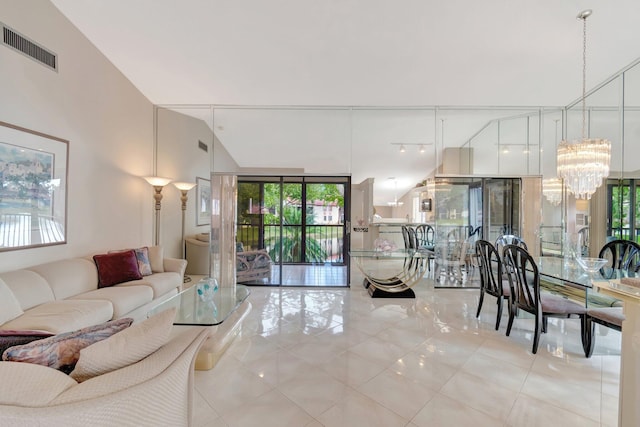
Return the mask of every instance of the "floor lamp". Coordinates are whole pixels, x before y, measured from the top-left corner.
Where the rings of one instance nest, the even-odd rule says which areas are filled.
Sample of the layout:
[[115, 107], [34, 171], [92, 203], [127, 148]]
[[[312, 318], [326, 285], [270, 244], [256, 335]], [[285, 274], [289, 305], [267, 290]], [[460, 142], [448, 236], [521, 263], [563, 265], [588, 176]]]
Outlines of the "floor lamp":
[[155, 230], [154, 245], [159, 245], [160, 241], [160, 214], [162, 195], [162, 188], [172, 181], [170, 178], [166, 178], [153, 176], [143, 177], [148, 183], [154, 187], [155, 213]]
[[174, 186], [179, 189], [181, 193], [181, 197], [182, 223], [181, 229], [182, 245], [182, 258], [185, 259], [185, 247], [184, 243], [185, 235], [185, 213], [187, 206], [187, 199], [188, 201], [187, 193], [197, 184], [188, 182], [173, 182]]

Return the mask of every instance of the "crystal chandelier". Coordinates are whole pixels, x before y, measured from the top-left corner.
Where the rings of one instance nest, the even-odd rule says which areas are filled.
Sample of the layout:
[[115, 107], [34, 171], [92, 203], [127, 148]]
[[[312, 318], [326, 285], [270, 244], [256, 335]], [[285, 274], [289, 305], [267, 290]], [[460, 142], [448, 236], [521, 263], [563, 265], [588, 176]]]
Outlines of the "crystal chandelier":
[[562, 200], [562, 192], [563, 184], [561, 179], [557, 178], [551, 178], [549, 179], [544, 179], [542, 182], [542, 188], [543, 194], [548, 201], [554, 206], [558, 206]]
[[576, 17], [583, 20], [583, 70], [582, 101], [582, 140], [571, 142], [564, 140], [559, 144], [557, 152], [557, 173], [559, 177], [563, 178], [568, 190], [579, 199], [590, 199], [592, 195], [609, 174], [609, 169], [611, 153], [611, 143], [605, 139], [586, 138], [586, 20], [591, 14], [592, 10], [585, 10]]

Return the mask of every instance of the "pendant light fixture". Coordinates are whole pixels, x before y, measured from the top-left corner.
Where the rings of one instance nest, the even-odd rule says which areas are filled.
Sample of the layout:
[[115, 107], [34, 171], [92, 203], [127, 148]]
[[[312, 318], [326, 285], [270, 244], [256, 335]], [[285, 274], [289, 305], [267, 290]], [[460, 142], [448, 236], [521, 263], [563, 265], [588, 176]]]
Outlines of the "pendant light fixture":
[[577, 199], [589, 199], [609, 174], [609, 169], [611, 153], [611, 142], [605, 139], [593, 138], [587, 138], [586, 127], [586, 35], [586, 20], [592, 14], [592, 10], [586, 10], [578, 14], [577, 18], [583, 20], [583, 58], [582, 111], [582, 140], [571, 142], [564, 140], [559, 144], [557, 152], [557, 175], [562, 178], [569, 192], [573, 193]]

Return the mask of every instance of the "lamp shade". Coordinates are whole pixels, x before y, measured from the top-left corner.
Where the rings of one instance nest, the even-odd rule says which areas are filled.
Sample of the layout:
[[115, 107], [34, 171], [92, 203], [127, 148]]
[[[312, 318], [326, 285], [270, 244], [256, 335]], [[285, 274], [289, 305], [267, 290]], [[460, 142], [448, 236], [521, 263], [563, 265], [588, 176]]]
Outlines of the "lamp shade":
[[196, 186], [196, 183], [184, 182], [174, 182], [173, 185], [177, 188], [182, 191], [188, 191]]
[[162, 187], [170, 183], [172, 180], [171, 178], [167, 178], [154, 176], [146, 176], [148, 177], [143, 177], [150, 185]]

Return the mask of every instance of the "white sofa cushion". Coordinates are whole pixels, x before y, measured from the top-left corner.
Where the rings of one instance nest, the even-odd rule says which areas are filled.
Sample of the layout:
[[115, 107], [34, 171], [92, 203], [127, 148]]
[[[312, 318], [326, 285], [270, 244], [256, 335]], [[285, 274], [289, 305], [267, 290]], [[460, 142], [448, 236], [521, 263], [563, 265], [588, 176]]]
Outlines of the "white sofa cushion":
[[55, 300], [54, 294], [44, 278], [37, 273], [26, 269], [8, 271], [0, 274], [0, 278], [7, 284], [16, 298], [20, 303], [22, 310], [27, 310], [38, 305]]
[[16, 298], [11, 290], [5, 282], [0, 278], [0, 324], [4, 323], [13, 319], [23, 314], [23, 311], [18, 300]]
[[153, 273], [160, 273], [164, 272], [164, 259], [163, 250], [162, 246], [149, 246], [148, 251], [149, 259]]
[[128, 313], [145, 304], [153, 300], [153, 289], [149, 286], [144, 286], [129, 286], [125, 288], [116, 286], [107, 287], [80, 294], [70, 298], [70, 300], [107, 300], [111, 302], [113, 306], [113, 318], [118, 318], [123, 317]]
[[153, 275], [147, 276], [140, 280], [136, 280], [123, 283], [116, 285], [116, 287], [143, 285], [150, 286], [153, 290], [154, 299], [157, 298], [178, 287], [177, 284], [182, 284], [182, 278], [178, 273], [172, 272], [166, 272], [162, 273], [154, 273]]
[[56, 300], [61, 300], [85, 292], [93, 290], [97, 288], [98, 278], [97, 269], [95, 264], [83, 258], [71, 258], [47, 263], [28, 268], [28, 270], [34, 271], [40, 275], [46, 280], [53, 291]]
[[44, 406], [65, 391], [78, 384], [77, 382], [62, 372], [45, 366], [29, 363], [4, 361], [0, 363], [0, 377], [5, 386], [0, 387], [0, 404], [31, 407], [39, 407]]
[[134, 325], [104, 340], [91, 345], [81, 350], [79, 360], [70, 376], [78, 382], [82, 382], [93, 377], [125, 367], [141, 360], [153, 353], [167, 343], [172, 329], [172, 325], [175, 318], [176, 309], [172, 308]]
[[12, 320], [1, 325], [0, 329], [9, 330], [41, 330], [50, 332], [56, 334], [72, 331], [86, 327], [106, 322], [112, 319], [113, 315], [113, 305], [108, 300], [63, 300], [45, 303], [28, 310], [22, 315]]
[[[50, 403], [57, 405], [76, 402], [91, 399], [108, 395], [120, 390], [125, 390], [136, 386], [150, 380], [164, 372], [174, 368], [176, 358], [187, 351], [187, 347], [194, 344], [199, 348], [203, 340], [207, 337], [209, 332], [205, 329], [194, 328], [185, 330], [171, 339], [168, 343], [146, 358], [136, 363], [91, 379], [81, 383], [60, 395]], [[182, 375], [175, 382], [171, 391], [173, 398], [182, 398], [183, 395], [176, 396], [176, 391], [185, 389], [178, 383], [190, 381], [188, 376]], [[193, 368], [189, 368], [190, 377], [193, 373]], [[189, 360], [189, 366], [192, 366]]]

